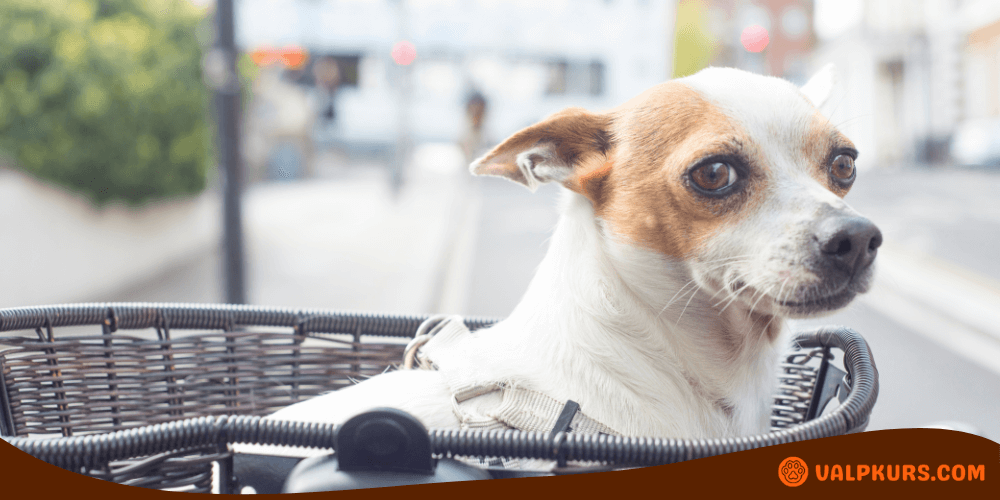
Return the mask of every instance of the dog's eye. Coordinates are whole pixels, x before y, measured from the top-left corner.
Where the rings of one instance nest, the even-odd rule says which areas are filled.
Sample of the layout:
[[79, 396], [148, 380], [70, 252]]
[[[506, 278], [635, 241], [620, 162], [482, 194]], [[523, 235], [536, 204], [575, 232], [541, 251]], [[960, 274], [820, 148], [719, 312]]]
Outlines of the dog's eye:
[[735, 183], [738, 177], [735, 169], [726, 163], [717, 162], [703, 165], [698, 167], [691, 171], [690, 177], [695, 184], [702, 189], [709, 191], [717, 191], [730, 186]]
[[855, 174], [855, 169], [854, 160], [850, 155], [842, 154], [834, 158], [831, 167], [831, 174], [836, 178], [843, 181], [851, 180]]

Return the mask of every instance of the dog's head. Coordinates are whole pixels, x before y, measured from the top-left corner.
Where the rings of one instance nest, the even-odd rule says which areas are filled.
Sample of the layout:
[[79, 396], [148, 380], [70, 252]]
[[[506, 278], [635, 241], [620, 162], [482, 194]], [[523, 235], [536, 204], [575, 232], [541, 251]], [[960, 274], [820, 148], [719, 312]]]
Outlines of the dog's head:
[[470, 166], [474, 174], [501, 176], [535, 189], [540, 183], [556, 181], [591, 200], [596, 217], [619, 238], [685, 264], [693, 280], [708, 293], [742, 302], [752, 311], [791, 317], [814, 315], [840, 308], [868, 289], [881, 236], [878, 228], [842, 201], [856, 178], [854, 164], [858, 151], [819, 111], [832, 89], [832, 68], [826, 67], [801, 89], [785, 81], [732, 69], [710, 68], [689, 77], [660, 84], [612, 111], [600, 114], [569, 108], [515, 134]]

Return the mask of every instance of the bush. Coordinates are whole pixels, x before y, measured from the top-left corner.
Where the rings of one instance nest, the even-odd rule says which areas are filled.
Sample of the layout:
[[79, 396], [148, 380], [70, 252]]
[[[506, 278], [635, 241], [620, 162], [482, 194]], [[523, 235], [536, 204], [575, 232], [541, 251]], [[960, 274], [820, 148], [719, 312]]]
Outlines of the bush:
[[202, 16], [185, 0], [0, 0], [0, 151], [15, 159], [19, 167], [32, 174], [82, 192], [99, 204], [115, 199], [137, 204], [151, 199], [194, 193], [204, 189], [209, 156], [210, 136], [207, 118], [208, 93], [201, 79], [201, 47], [196, 35]]

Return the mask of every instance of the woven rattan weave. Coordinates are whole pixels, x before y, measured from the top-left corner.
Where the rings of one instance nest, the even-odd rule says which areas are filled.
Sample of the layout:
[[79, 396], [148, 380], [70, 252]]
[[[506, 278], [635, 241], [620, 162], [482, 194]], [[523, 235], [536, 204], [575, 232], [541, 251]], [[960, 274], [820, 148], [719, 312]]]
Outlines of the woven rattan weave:
[[[228, 415], [261, 416], [312, 396], [334, 390], [400, 365], [404, 346], [426, 317], [265, 308], [248, 306], [120, 303], [0, 309], [0, 348], [0, 433], [17, 446], [39, 455], [52, 454], [53, 446], [23, 437], [77, 437], [199, 417]], [[721, 448], [682, 454], [667, 461], [788, 441], [863, 430], [877, 395], [877, 376], [864, 340], [829, 336], [829, 340], [789, 354], [782, 365], [772, 418], [772, 434], [717, 443]], [[42, 456], [51, 463], [85, 463], [76, 470], [101, 478], [146, 487], [210, 491], [212, 486], [211, 463], [228, 458], [227, 443], [207, 442], [153, 453], [113, 457], [102, 464]], [[839, 411], [803, 425], [816, 414], [817, 379], [827, 375], [831, 344], [845, 351], [844, 364], [851, 373], [840, 396], [844, 403]], [[459, 453], [458, 447], [494, 450], [487, 436], [476, 443], [438, 432], [438, 453]], [[472, 318], [465, 321], [474, 330], [493, 323], [490, 319]]]

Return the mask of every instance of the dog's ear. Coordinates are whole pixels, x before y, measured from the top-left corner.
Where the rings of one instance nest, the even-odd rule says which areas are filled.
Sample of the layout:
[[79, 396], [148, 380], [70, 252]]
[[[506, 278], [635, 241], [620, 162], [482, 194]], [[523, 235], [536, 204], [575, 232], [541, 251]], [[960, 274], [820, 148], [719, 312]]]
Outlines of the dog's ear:
[[570, 108], [553, 115], [536, 124], [517, 132], [484, 156], [474, 161], [470, 166], [470, 171], [476, 175], [499, 176], [524, 185], [534, 192], [541, 183], [556, 181], [594, 200], [600, 183], [610, 169], [604, 157], [611, 145], [610, 116], [591, 113], [580, 108]]
[[836, 69], [834, 63], [828, 63], [817, 72], [810, 79], [800, 90], [813, 104], [817, 108], [823, 108], [831, 95], [836, 84]]

